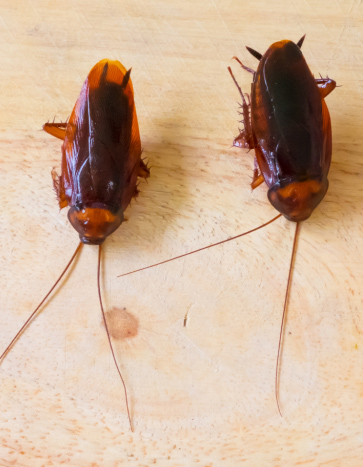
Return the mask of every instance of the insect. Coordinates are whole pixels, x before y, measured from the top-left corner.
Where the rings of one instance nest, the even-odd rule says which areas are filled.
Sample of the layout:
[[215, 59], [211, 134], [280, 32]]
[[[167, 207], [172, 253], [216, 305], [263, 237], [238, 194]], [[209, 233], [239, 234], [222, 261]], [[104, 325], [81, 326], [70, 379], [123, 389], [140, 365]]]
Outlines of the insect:
[[273, 207], [289, 220], [296, 222], [296, 226], [279, 340], [275, 380], [275, 394], [279, 412], [282, 416], [278, 393], [279, 364], [289, 290], [300, 222], [308, 219], [313, 211], [323, 199], [328, 189], [328, 175], [332, 152], [332, 137], [330, 115], [324, 99], [336, 86], [336, 82], [328, 78], [314, 79], [301, 51], [301, 47], [305, 39], [305, 35], [296, 43], [286, 40], [273, 43], [263, 55], [247, 46], [247, 50], [260, 62], [256, 71], [246, 67], [241, 61], [234, 57], [244, 69], [252, 74], [251, 96], [242, 92], [230, 68], [228, 68], [242, 98], [242, 111], [244, 127], [234, 141], [234, 145], [255, 150], [254, 169], [252, 190], [265, 182], [268, 188], [268, 198]]
[[101, 245], [121, 224], [125, 218], [123, 214], [133, 197], [138, 196], [137, 177], [147, 178], [150, 171], [141, 158], [141, 146], [138, 123], [135, 107], [133, 87], [130, 76], [131, 70], [127, 70], [120, 62], [104, 59], [97, 63], [90, 72], [83, 86], [68, 122], [64, 123], [46, 123], [42, 128], [48, 133], [62, 140], [62, 167], [60, 177], [53, 169], [52, 174], [54, 187], [61, 209], [69, 205], [68, 219], [79, 235], [80, 242], [66, 267], [48, 293], [27, 320], [2, 354], [0, 360], [4, 357], [67, 271], [83, 245], [99, 245], [97, 277], [99, 301], [110, 347], [115, 364], [124, 388], [127, 412], [131, 430], [133, 430], [128, 404], [126, 387], [115, 357], [103, 307], [100, 285]]
[[[251, 185], [253, 190], [265, 182], [268, 188], [268, 199], [272, 205], [280, 214], [268, 222], [252, 230], [222, 241], [156, 264], [159, 265], [232, 240], [253, 232], [270, 224], [283, 215], [287, 219], [296, 223], [295, 233], [285, 296], [277, 355], [275, 381], [275, 393], [278, 410], [282, 417], [278, 393], [278, 387], [281, 351], [288, 299], [300, 222], [308, 219], [313, 211], [323, 199], [328, 189], [328, 175], [332, 152], [332, 137], [330, 115], [324, 99], [336, 86], [335, 81], [329, 78], [314, 79], [300, 49], [306, 36], [304, 36], [296, 43], [285, 40], [273, 43], [263, 55], [247, 46], [247, 50], [259, 61], [257, 71], [247, 67], [235, 57], [243, 69], [254, 75], [250, 95], [243, 93], [234, 76], [230, 67], [228, 69], [237, 87], [242, 99], [241, 107], [244, 127], [234, 141], [234, 146], [255, 150], [253, 179]], [[136, 271], [156, 266], [153, 265]]]

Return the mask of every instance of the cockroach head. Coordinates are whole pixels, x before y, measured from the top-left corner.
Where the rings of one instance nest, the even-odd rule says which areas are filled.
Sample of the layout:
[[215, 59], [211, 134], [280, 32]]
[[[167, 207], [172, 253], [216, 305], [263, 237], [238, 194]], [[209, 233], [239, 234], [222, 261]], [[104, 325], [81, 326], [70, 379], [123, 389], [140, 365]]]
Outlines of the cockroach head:
[[124, 219], [122, 210], [116, 211], [108, 206], [101, 203], [96, 203], [84, 204], [78, 203], [72, 207], [68, 212], [68, 219], [72, 225], [79, 234], [80, 239], [84, 244], [99, 245], [103, 243], [105, 239], [119, 227]]
[[329, 183], [327, 179], [319, 179], [314, 178], [300, 181], [290, 180], [281, 181], [269, 189], [268, 194], [268, 198], [272, 205], [288, 219], [288, 220], [298, 222], [303, 221], [309, 218], [313, 211], [323, 199], [327, 191]]

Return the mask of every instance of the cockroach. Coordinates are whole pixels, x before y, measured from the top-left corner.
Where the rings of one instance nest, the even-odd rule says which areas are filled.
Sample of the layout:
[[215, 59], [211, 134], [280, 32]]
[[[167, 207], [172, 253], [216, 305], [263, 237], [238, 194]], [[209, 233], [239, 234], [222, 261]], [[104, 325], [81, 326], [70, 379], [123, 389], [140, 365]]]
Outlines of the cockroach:
[[131, 69], [127, 70], [120, 62], [103, 59], [93, 67], [84, 83], [68, 122], [64, 123], [46, 123], [42, 128], [49, 134], [62, 140], [62, 165], [60, 177], [53, 168], [52, 174], [53, 184], [61, 209], [69, 205], [68, 219], [79, 235], [80, 242], [67, 265], [55, 283], [41, 302], [27, 320], [2, 354], [0, 360], [5, 356], [67, 271], [83, 245], [98, 245], [98, 257], [97, 278], [99, 302], [111, 352], [124, 389], [127, 413], [131, 430], [133, 429], [128, 403], [126, 386], [115, 356], [102, 302], [100, 282], [101, 247], [106, 238], [120, 226], [124, 219], [124, 212], [132, 199], [138, 195], [137, 181], [138, 177], [147, 178], [150, 170], [141, 158], [142, 151], [134, 99], [133, 85], [130, 77]]
[[[241, 109], [243, 128], [233, 142], [233, 146], [255, 150], [253, 179], [251, 184], [252, 190], [265, 182], [268, 188], [267, 196], [271, 204], [280, 214], [268, 222], [247, 232], [222, 241], [156, 264], [162, 264], [235, 239], [253, 232], [268, 225], [282, 216], [296, 224], [283, 310], [276, 363], [275, 384], [275, 394], [278, 411], [282, 415], [278, 393], [278, 388], [281, 353], [288, 299], [300, 223], [308, 218], [324, 197], [328, 189], [328, 175], [332, 152], [332, 137], [330, 115], [324, 99], [336, 86], [336, 82], [329, 78], [315, 79], [304, 58], [301, 49], [305, 35], [296, 43], [286, 40], [273, 43], [263, 55], [247, 46], [247, 50], [260, 62], [256, 71], [245, 66], [238, 58], [234, 57], [242, 67], [253, 75], [251, 94], [243, 93], [234, 76], [230, 67], [228, 69], [237, 87], [242, 100]], [[135, 272], [155, 266], [151, 265], [131, 272]]]

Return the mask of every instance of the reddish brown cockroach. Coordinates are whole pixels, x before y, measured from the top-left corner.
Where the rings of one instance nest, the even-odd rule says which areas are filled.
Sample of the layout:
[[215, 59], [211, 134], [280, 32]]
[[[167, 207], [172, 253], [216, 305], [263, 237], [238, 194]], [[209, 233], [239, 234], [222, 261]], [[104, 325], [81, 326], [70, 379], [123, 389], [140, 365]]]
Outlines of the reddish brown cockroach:
[[[254, 174], [252, 184], [252, 190], [264, 182], [268, 187], [268, 198], [273, 207], [281, 213], [270, 221], [252, 230], [228, 239], [159, 263], [159, 265], [232, 240], [264, 227], [283, 215], [289, 220], [296, 222], [296, 227], [286, 290], [280, 333], [276, 365], [275, 386], [276, 402], [281, 416], [281, 410], [278, 395], [278, 387], [281, 347], [294, 259], [300, 222], [309, 218], [312, 212], [322, 200], [328, 189], [328, 175], [332, 151], [332, 138], [329, 112], [324, 99], [336, 86], [336, 82], [328, 78], [315, 80], [300, 50], [305, 36], [296, 43], [285, 40], [272, 44], [263, 56], [247, 46], [248, 51], [260, 61], [256, 72], [245, 66], [237, 59], [242, 68], [253, 74], [253, 81], [251, 87], [251, 96], [242, 92], [230, 68], [228, 68], [242, 98], [242, 111], [244, 127], [234, 142], [234, 146], [255, 149]], [[156, 266], [153, 265], [136, 271]]]
[[130, 75], [131, 69], [127, 71], [120, 62], [103, 59], [93, 67], [84, 83], [68, 123], [47, 123], [42, 127], [46, 132], [62, 140], [62, 171], [59, 177], [53, 169], [52, 174], [54, 187], [59, 201], [60, 209], [69, 206], [68, 219], [79, 235], [80, 242], [69, 262], [58, 279], [44, 298], [27, 320], [2, 354], [0, 360], [4, 357], [62, 278], [72, 263], [83, 244], [99, 245], [97, 277], [99, 301], [110, 347], [114, 361], [125, 391], [126, 406], [131, 430], [133, 430], [128, 404], [126, 387], [115, 357], [103, 307], [100, 286], [101, 246], [105, 239], [120, 226], [124, 218], [123, 213], [133, 198], [138, 195], [137, 182], [138, 177], [148, 178], [149, 170], [141, 158], [141, 146], [138, 123], [134, 101], [134, 93]]
[[297, 244], [297, 238], [300, 222], [309, 218], [312, 212], [323, 199], [328, 189], [328, 176], [332, 152], [332, 139], [330, 115], [324, 99], [336, 86], [335, 81], [328, 78], [314, 79], [301, 51], [305, 35], [296, 43], [285, 40], [272, 44], [263, 56], [258, 52], [247, 47], [248, 51], [260, 61], [256, 71], [246, 67], [237, 59], [242, 68], [253, 74], [253, 80], [251, 88], [251, 99], [247, 94], [248, 104], [230, 68], [230, 73], [241, 95], [244, 128], [234, 141], [234, 145], [255, 150], [254, 176], [252, 183], [253, 189], [265, 181], [268, 188], [268, 199], [273, 206], [290, 221], [296, 222], [296, 226], [280, 332], [275, 377], [275, 390], [277, 406], [281, 416], [278, 393], [279, 365], [281, 348], [293, 262]]

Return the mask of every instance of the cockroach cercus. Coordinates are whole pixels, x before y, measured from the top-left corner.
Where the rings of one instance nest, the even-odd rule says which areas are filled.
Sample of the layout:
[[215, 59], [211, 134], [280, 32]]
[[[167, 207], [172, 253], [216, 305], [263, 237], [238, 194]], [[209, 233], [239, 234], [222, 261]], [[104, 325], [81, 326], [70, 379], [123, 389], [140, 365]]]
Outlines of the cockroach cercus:
[[149, 170], [141, 158], [141, 146], [138, 123], [134, 101], [134, 93], [130, 73], [120, 62], [103, 59], [93, 67], [84, 83], [71, 115], [67, 123], [46, 123], [42, 128], [48, 133], [62, 140], [62, 167], [60, 176], [52, 170], [53, 183], [61, 209], [69, 205], [68, 220], [79, 234], [80, 242], [69, 262], [51, 289], [27, 320], [2, 354], [0, 360], [5, 356], [31, 320], [60, 281], [74, 260], [83, 244], [99, 246], [97, 277], [99, 301], [110, 347], [115, 364], [124, 388], [127, 412], [131, 430], [133, 430], [128, 404], [126, 387], [115, 357], [102, 303], [100, 282], [101, 244], [120, 226], [124, 219], [124, 211], [138, 193], [137, 184], [138, 177], [148, 178]]
[[255, 150], [254, 169], [252, 184], [252, 190], [265, 182], [268, 188], [268, 199], [272, 205], [280, 214], [268, 222], [252, 230], [222, 241], [156, 264], [158, 265], [230, 241], [264, 227], [283, 215], [287, 219], [296, 223], [296, 227], [284, 302], [276, 364], [275, 385], [276, 402], [280, 415], [282, 415], [278, 394], [278, 387], [281, 353], [290, 284], [300, 222], [308, 219], [313, 211], [323, 199], [328, 189], [328, 175], [332, 152], [332, 138], [330, 116], [324, 99], [336, 86], [335, 81], [328, 78], [315, 79], [312, 74], [303, 56], [301, 49], [305, 35], [296, 43], [284, 40], [272, 44], [263, 55], [247, 46], [247, 50], [259, 61], [257, 71], [247, 67], [234, 56], [242, 67], [253, 75], [250, 95], [243, 93], [230, 68], [228, 68], [242, 99], [241, 107], [244, 127], [234, 142], [234, 146]]

